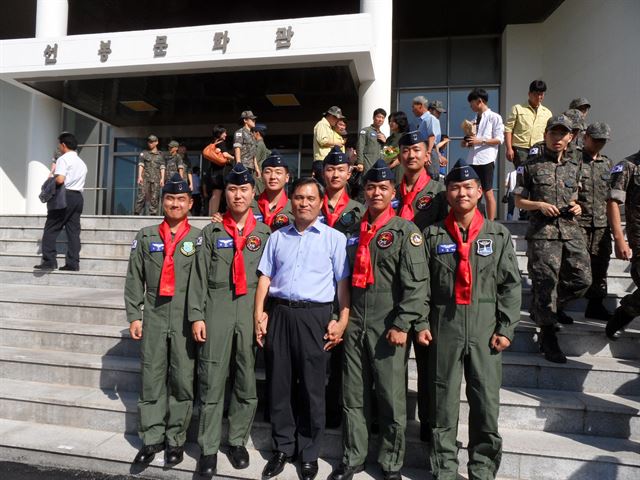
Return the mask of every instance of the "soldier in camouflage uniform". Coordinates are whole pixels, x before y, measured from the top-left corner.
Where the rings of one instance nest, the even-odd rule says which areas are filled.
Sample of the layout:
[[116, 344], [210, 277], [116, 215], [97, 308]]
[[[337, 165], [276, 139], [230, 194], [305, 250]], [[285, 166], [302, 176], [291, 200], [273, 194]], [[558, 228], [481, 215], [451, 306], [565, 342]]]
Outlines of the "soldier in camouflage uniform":
[[607, 294], [607, 272], [610, 260], [612, 237], [607, 218], [606, 205], [610, 189], [610, 172], [612, 165], [610, 160], [600, 152], [610, 137], [610, 127], [606, 124], [598, 122], [587, 127], [584, 139], [584, 147], [582, 151], [581, 186], [578, 198], [582, 211], [578, 221], [583, 230], [591, 262], [592, 284], [585, 296], [589, 299], [584, 317], [604, 320], [608, 320], [611, 315], [603, 305], [603, 301]]
[[254, 177], [259, 176], [259, 167], [256, 161], [256, 140], [251, 130], [255, 127], [255, 120], [258, 118], [250, 111], [243, 111], [241, 115], [240, 122], [241, 128], [235, 132], [233, 144], [235, 163], [241, 163], [250, 171], [254, 174]]
[[583, 211], [577, 202], [580, 186], [580, 172], [581, 160], [567, 154], [566, 150], [570, 141], [573, 124], [564, 114], [549, 118], [544, 135], [545, 140], [533, 146], [526, 163], [517, 168], [517, 183], [514, 193], [517, 207], [530, 212], [529, 227], [526, 235], [527, 243], [528, 270], [532, 285], [533, 300], [529, 311], [541, 330], [539, 337], [540, 348], [547, 360], [557, 363], [566, 363], [566, 357], [558, 344], [556, 333], [556, 324], [561, 318], [561, 310], [567, 303], [584, 295], [591, 284], [590, 261], [583, 233], [576, 219]]
[[147, 139], [148, 149], [140, 153], [138, 167], [138, 188], [134, 212], [137, 216], [142, 214], [147, 203], [148, 205], [148, 215], [157, 215], [160, 197], [160, 191], [164, 183], [166, 163], [163, 153], [158, 150], [158, 138], [154, 135], [150, 135]]
[[578, 149], [582, 149], [584, 142], [584, 137], [586, 128], [586, 124], [584, 118], [582, 114], [579, 110], [575, 109], [569, 109], [562, 114], [569, 117], [573, 124], [572, 133], [573, 137], [568, 147], [573, 150]]
[[587, 119], [586, 118], [591, 107], [591, 105], [588, 99], [583, 97], [578, 98], [574, 99], [570, 102], [569, 109], [574, 109], [578, 110], [581, 114], [583, 119]]
[[165, 172], [165, 178], [172, 178], [177, 172], [182, 178], [186, 177], [185, 171], [185, 167], [182, 156], [178, 152], [179, 144], [177, 141], [171, 140], [168, 145], [169, 152], [165, 156], [166, 165]]
[[[612, 169], [611, 190], [607, 204], [607, 211], [615, 243], [615, 253], [617, 258], [631, 261], [631, 274], [637, 289], [632, 293], [625, 296], [621, 301], [621, 306], [617, 308], [606, 327], [606, 335], [614, 341], [618, 331], [622, 329], [636, 317], [640, 315], [640, 256], [640, 150], [638, 152], [624, 159]], [[624, 232], [621, 224], [620, 203], [625, 205], [626, 228], [628, 243], [625, 239]]]

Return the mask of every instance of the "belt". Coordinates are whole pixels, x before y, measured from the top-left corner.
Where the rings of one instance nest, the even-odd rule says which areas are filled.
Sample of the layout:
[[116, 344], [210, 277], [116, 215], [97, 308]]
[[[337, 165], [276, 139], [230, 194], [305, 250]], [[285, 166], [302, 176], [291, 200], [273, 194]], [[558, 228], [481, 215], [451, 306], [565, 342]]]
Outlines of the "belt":
[[269, 299], [273, 304], [278, 305], [283, 305], [292, 308], [314, 308], [326, 306], [334, 304], [331, 302], [324, 302], [302, 301], [295, 301], [283, 299], [276, 297], [269, 297]]

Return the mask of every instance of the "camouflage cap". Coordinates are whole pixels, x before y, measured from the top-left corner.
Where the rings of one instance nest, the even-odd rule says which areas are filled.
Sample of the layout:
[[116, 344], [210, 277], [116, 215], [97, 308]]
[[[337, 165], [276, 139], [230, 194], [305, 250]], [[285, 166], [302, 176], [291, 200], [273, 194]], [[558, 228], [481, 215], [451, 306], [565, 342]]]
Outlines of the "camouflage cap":
[[158, 141], [158, 137], [152, 134], [151, 134], [147, 137], [147, 141], [150, 142], [156, 142]]
[[586, 129], [586, 125], [583, 117], [581, 112], [577, 109], [569, 109], [562, 114], [569, 117], [573, 124], [573, 129], [584, 131]]
[[591, 108], [591, 104], [590, 104], [589, 100], [583, 97], [579, 97], [571, 101], [569, 107], [571, 109], [579, 109], [580, 107], [584, 107]]
[[179, 147], [180, 146], [179, 142], [173, 140], [169, 142], [168, 145], [169, 148]]
[[430, 102], [428, 108], [430, 109], [434, 109], [442, 113], [446, 113], [447, 111], [444, 107], [443, 103], [440, 101], [435, 100], [437, 101]]
[[567, 131], [571, 131], [574, 128], [572, 120], [567, 116], [563, 114], [553, 116], [548, 120], [545, 131], [550, 130], [558, 126], [564, 127]]
[[341, 108], [337, 106], [332, 106], [325, 112], [324, 112], [323, 116], [330, 115], [334, 116], [339, 119], [343, 119], [346, 118], [343, 114]]
[[251, 110], [247, 110], [249, 111], [243, 111], [241, 114], [240, 118], [241, 120], [248, 119], [253, 119], [253, 120], [257, 119], [257, 115], [256, 117]]
[[611, 130], [608, 124], [601, 122], [596, 122], [589, 125], [586, 130], [586, 134], [590, 136], [591, 138], [596, 139], [600, 139], [609, 140], [611, 135]]

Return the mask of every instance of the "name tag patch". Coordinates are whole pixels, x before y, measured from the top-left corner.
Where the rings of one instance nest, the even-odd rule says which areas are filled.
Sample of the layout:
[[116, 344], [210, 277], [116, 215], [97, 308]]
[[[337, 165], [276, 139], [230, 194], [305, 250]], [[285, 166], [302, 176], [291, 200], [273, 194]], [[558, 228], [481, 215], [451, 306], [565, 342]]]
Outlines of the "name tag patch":
[[137, 240], [134, 239], [132, 242], [131, 246], [131, 250], [135, 250], [137, 247]]
[[477, 247], [477, 254], [481, 256], [490, 256], [493, 252], [493, 241], [490, 239], [479, 239], [476, 241]]
[[355, 236], [350, 238], [347, 240], [347, 246], [357, 246], [359, 242], [359, 236]]
[[149, 247], [149, 251], [152, 252], [163, 252], [164, 250], [164, 244], [161, 242], [151, 242]]
[[203, 241], [203, 237], [202, 236], [198, 236], [200, 237], [197, 237], [196, 242], [196, 246], [201, 246]]
[[262, 214], [254, 214], [254, 218], [258, 221], [262, 222], [264, 218]]
[[216, 248], [222, 249], [223, 248], [233, 248], [234, 244], [234, 243], [232, 238], [218, 238], [216, 244]]
[[454, 242], [449, 244], [438, 244], [437, 247], [437, 254], [441, 255], [442, 254], [448, 254], [455, 253], [457, 250], [457, 246]]
[[395, 199], [391, 201], [391, 206], [393, 209], [397, 209], [399, 207], [400, 201], [397, 199]]

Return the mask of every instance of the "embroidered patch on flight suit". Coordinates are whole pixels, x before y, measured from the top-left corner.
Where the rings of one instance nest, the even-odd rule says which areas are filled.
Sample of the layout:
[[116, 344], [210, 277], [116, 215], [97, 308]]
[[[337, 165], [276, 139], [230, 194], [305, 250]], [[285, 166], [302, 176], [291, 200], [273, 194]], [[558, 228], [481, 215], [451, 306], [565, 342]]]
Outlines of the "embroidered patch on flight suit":
[[287, 215], [283, 214], [278, 214], [273, 221], [272, 226], [276, 228], [280, 228], [289, 224], [289, 219]]
[[410, 236], [410, 243], [414, 246], [418, 247], [418, 246], [422, 245], [423, 241], [423, 236], [419, 233], [412, 233]]
[[393, 232], [389, 231], [386, 231], [381, 233], [378, 237], [377, 242], [376, 242], [379, 248], [385, 249], [389, 247], [393, 244], [394, 240], [394, 236]]
[[454, 242], [449, 244], [438, 244], [437, 247], [437, 254], [448, 254], [455, 253], [457, 250], [457, 246]]
[[341, 216], [340, 221], [341, 224], [348, 227], [349, 226], [353, 225], [355, 222], [355, 214], [351, 211], [346, 213], [345, 213]]
[[149, 251], [152, 252], [163, 252], [164, 250], [164, 243], [160, 242], [151, 242], [149, 247]]
[[216, 248], [233, 248], [234, 244], [234, 243], [232, 238], [218, 238], [216, 244]]
[[489, 239], [479, 239], [476, 241], [477, 247], [477, 254], [485, 257], [493, 254], [493, 240]]
[[254, 252], [260, 249], [261, 245], [261, 240], [258, 236], [252, 235], [247, 238], [246, 247], [249, 251]]
[[359, 236], [353, 236], [347, 240], [347, 246], [354, 246], [358, 245], [359, 241]]
[[397, 209], [399, 207], [400, 201], [397, 199], [393, 199], [391, 202], [391, 206], [393, 209]]
[[197, 237], [196, 242], [196, 246], [201, 246], [203, 241], [203, 237], [202, 236], [198, 236], [200, 237]]
[[183, 242], [181, 247], [180, 250], [181, 253], [186, 256], [190, 256], [194, 254], [196, 250], [195, 249], [194, 242], [188, 241], [184, 241], [186, 242]]
[[416, 208], [419, 210], [423, 211], [428, 209], [431, 205], [431, 203], [433, 199], [433, 195], [432, 194], [428, 194], [419, 198], [418, 199], [416, 203]]
[[137, 247], [137, 241], [135, 238], [132, 242], [131, 246], [131, 250], [135, 250]]
[[262, 214], [255, 214], [254, 212], [254, 217], [256, 220], [257, 221], [263, 222], [264, 217], [263, 216]]

